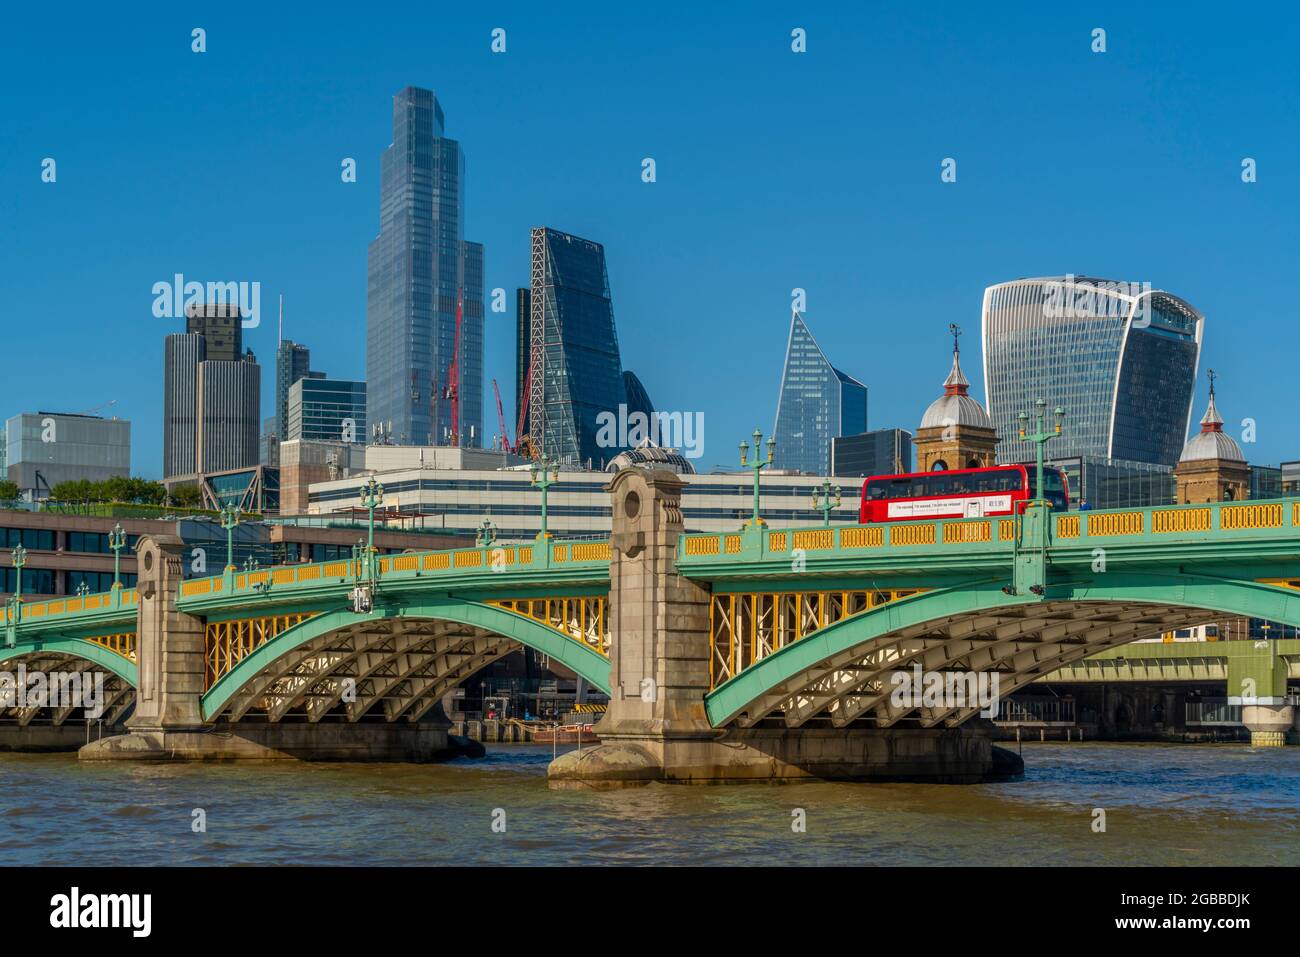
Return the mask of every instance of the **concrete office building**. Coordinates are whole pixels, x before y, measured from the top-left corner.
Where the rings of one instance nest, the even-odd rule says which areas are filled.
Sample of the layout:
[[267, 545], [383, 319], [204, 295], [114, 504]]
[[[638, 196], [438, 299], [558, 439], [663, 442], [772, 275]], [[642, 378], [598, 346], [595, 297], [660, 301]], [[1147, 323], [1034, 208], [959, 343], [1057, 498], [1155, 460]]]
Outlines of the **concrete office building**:
[[[428, 450], [424, 466], [396, 454], [396, 447], [371, 446], [367, 451], [367, 464], [384, 488], [384, 506], [405, 521], [464, 535], [472, 534], [486, 516], [497, 528], [502, 541], [532, 539], [540, 530], [540, 493], [531, 483], [529, 464], [504, 453], [479, 453], [455, 459], [443, 454], [457, 450]], [[670, 450], [635, 449], [616, 457], [611, 470], [626, 462], [636, 464], [647, 451], [665, 453], [657, 465], [687, 474], [689, 483], [683, 492], [682, 507], [688, 531], [738, 530], [752, 511], [752, 478], [748, 473], [693, 475], [688, 461]], [[611, 528], [610, 498], [604, 487], [612, 477], [611, 472], [563, 470], [548, 492], [548, 529], [559, 537], [605, 536]], [[773, 528], [818, 525], [823, 515], [812, 507], [812, 491], [820, 486], [823, 477], [764, 471], [761, 481], [762, 517]], [[309, 492], [309, 513], [323, 516], [360, 509], [363, 475], [311, 485]], [[842, 482], [842, 504], [832, 514], [832, 523], [856, 523], [859, 504], [859, 485]], [[502, 461], [518, 463], [501, 468]]]
[[164, 391], [164, 482], [173, 487], [201, 473], [256, 467], [261, 460], [260, 437], [260, 368], [251, 352], [242, 352], [242, 330], [238, 305], [192, 304], [187, 311], [187, 333], [167, 336], [165, 346]]
[[260, 380], [262, 371], [250, 352], [241, 361], [204, 361], [199, 364], [196, 388], [197, 401], [196, 472], [203, 473], [247, 468], [259, 465]]
[[75, 414], [37, 412], [14, 415], [5, 424], [5, 475], [17, 485], [21, 496], [29, 501], [49, 497], [51, 488], [61, 482], [82, 480], [99, 481], [114, 477], [130, 477], [130, 421]]

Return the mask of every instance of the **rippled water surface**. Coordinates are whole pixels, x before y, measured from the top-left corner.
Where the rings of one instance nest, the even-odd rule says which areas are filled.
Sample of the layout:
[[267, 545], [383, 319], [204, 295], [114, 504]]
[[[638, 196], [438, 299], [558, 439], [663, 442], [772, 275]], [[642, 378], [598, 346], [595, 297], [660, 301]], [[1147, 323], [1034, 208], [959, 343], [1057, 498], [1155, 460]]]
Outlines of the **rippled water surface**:
[[[550, 790], [545, 779], [550, 750], [531, 746], [494, 746], [485, 759], [438, 765], [186, 765], [78, 764], [74, 755], [0, 755], [0, 859], [9, 864], [636, 864], [1288, 864], [1300, 864], [1300, 747], [1257, 751], [1241, 745], [1074, 744], [1025, 744], [1026, 778], [1020, 781], [981, 787], [826, 783], [696, 787], [658, 785], [605, 792]], [[206, 834], [190, 828], [195, 807], [207, 812]], [[1106, 811], [1106, 833], [1092, 831], [1094, 808]], [[806, 811], [807, 832], [792, 831], [793, 811]], [[494, 833], [492, 825], [501, 809], [506, 832]]]

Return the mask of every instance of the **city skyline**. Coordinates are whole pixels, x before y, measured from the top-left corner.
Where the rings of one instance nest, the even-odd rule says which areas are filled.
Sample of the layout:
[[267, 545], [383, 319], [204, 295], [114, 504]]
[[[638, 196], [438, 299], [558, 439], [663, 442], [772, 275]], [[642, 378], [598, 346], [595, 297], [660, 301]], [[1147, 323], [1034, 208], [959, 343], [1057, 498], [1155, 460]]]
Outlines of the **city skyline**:
[[[0, 160], [6, 194], [1, 241], [17, 315], [56, 314], [50, 321], [21, 328], [0, 362], [13, 413], [38, 408], [76, 411], [119, 399], [113, 413], [132, 421], [136, 472], [162, 477], [158, 375], [164, 334], [182, 331], [182, 321], [152, 317], [150, 285], [173, 275], [262, 281], [264, 316], [245, 336], [259, 357], [275, 354], [274, 296], [285, 294], [286, 336], [311, 346], [317, 366], [338, 379], [364, 379], [365, 245], [373, 236], [379, 153], [391, 139], [387, 102], [406, 84], [437, 90], [473, 163], [466, 221], [486, 249], [485, 295], [505, 289], [505, 311], [486, 314], [484, 388], [514, 380], [513, 290], [526, 284], [526, 228], [542, 221], [604, 243], [616, 283], [624, 358], [663, 408], [704, 411], [710, 438], [700, 468], [733, 464], [735, 440], [771, 423], [745, 399], [755, 387], [775, 397], [792, 288], [807, 291], [807, 315], [827, 353], [859, 375], [875, 395], [868, 428], [910, 428], [931, 397], [930, 373], [949, 320], [975, 329], [981, 289], [1019, 276], [1077, 274], [1125, 276], [1179, 292], [1208, 316], [1201, 366], [1218, 368], [1232, 435], [1245, 417], [1257, 421], [1256, 442], [1242, 445], [1251, 463], [1275, 463], [1295, 456], [1300, 440], [1278, 401], [1294, 332], [1284, 322], [1296, 192], [1284, 143], [1294, 139], [1295, 118], [1270, 114], [1252, 91], [1286, 84], [1284, 57], [1268, 55], [1273, 38], [1251, 35], [1249, 57], [1223, 38], [1137, 11], [1107, 11], [1110, 50], [1094, 55], [1077, 17], [952, 11], [933, 31], [967, 45], [960, 61], [909, 63], [901, 12], [888, 8], [876, 17], [806, 18], [808, 53], [789, 51], [790, 17], [769, 10], [735, 26], [702, 14], [697, 35], [653, 25], [630, 36], [612, 16], [571, 35], [583, 15], [570, 11], [551, 24], [521, 10], [504, 16], [509, 52], [490, 53], [489, 25], [461, 12], [416, 17], [446, 29], [446, 60], [431, 70], [416, 37], [371, 25], [352, 31], [320, 24], [290, 42], [240, 30], [237, 12], [209, 20], [209, 53], [191, 54], [186, 30], [159, 22], [125, 35], [104, 17], [66, 26], [60, 44], [94, 31], [85, 61], [56, 70], [42, 103], [18, 102], [11, 148]], [[754, 104], [723, 117], [703, 109], [656, 115], [657, 101], [688, 87], [725, 98], [739, 81], [716, 78], [743, 60], [741, 76], [791, 120], [789, 137], [754, 138]], [[104, 95], [135, 104], [114, 118], [61, 122], [105, 41], [142, 58], [146, 79], [110, 78]], [[1074, 109], [1127, 110], [1139, 132], [1122, 161], [1027, 149], [1045, 138], [1087, 135]], [[1213, 42], [1225, 78], [1212, 99], [1145, 87]], [[691, 69], [648, 93], [620, 73], [620, 63], [661, 57], [677, 48]], [[256, 101], [219, 77], [247, 57], [265, 59], [282, 92]], [[56, 393], [38, 361], [50, 331], [84, 341]], [[135, 86], [179, 70], [177, 95], [211, 104], [203, 118], [165, 110], [170, 98]], [[559, 42], [596, 54], [539, 81], [534, 69]], [[175, 140], [176, 158], [166, 175], [149, 176], [147, 128]], [[870, 94], [877, 109], [873, 135], [837, 122], [848, 104]], [[232, 156], [206, 150], [199, 131], [214, 123], [244, 132]], [[970, 106], [972, 78], [1018, 121], [1015, 128]], [[788, 210], [794, 230], [762, 231], [748, 209]], [[877, 64], [833, 95], [825, 93], [867, 50]], [[869, 85], [891, 70], [908, 82], [886, 102]], [[1009, 37], [1028, 52], [1020, 64], [993, 63]], [[996, 243], [975, 242], [995, 209], [1005, 226]], [[89, 298], [113, 303], [111, 317], [75, 308]], [[41, 158], [59, 160], [57, 182], [40, 182]], [[1242, 183], [1241, 160], [1258, 160], [1259, 182]], [[358, 183], [340, 182], [339, 163], [355, 158]], [[940, 181], [943, 158], [957, 158], [957, 182]], [[657, 182], [641, 182], [642, 158], [656, 159]], [[571, 115], [541, 109], [549, 101], [583, 105]], [[22, 49], [4, 70], [36, 69]], [[1159, 23], [1163, 45], [1136, 47]], [[19, 14], [38, 38], [52, 26]], [[1232, 243], [1200, 244], [1204, 234], [1232, 235]], [[269, 384], [263, 390], [263, 416], [272, 414]], [[968, 342], [968, 363], [983, 362]]]

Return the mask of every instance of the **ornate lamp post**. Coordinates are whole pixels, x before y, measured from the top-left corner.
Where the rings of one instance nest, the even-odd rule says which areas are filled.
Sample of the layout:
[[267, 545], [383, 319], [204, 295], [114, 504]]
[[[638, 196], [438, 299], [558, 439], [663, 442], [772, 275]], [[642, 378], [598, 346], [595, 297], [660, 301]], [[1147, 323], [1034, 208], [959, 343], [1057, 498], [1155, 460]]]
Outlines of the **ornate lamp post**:
[[[814, 509], [822, 511], [824, 520], [824, 527], [829, 527], [830, 523], [829, 519], [830, 513], [841, 505], [841, 495], [840, 488], [832, 484], [827, 477], [820, 487], [814, 487], [812, 495], [812, 504]], [[832, 493], [834, 497], [834, 502], [831, 501]], [[819, 490], [821, 494], [819, 503]]]
[[89, 594], [90, 590], [88, 585], [83, 578], [76, 590], [77, 595], [82, 598]]
[[1048, 441], [1061, 435], [1065, 410], [1059, 406], [1054, 409], [1055, 425], [1053, 432], [1045, 429], [1046, 402], [1039, 398], [1035, 403], [1034, 417], [1037, 431], [1031, 435], [1027, 433], [1030, 416], [1023, 411], [1018, 414], [1020, 440], [1033, 442], [1036, 446], [1036, 472], [1035, 501], [1046, 501], [1044, 494], [1044, 447]]
[[22, 594], [22, 569], [25, 564], [27, 552], [25, 548], [20, 544], [13, 549], [11, 556], [16, 573], [15, 592], [6, 602], [6, 614], [3, 622], [5, 626], [5, 647], [12, 647], [16, 645], [17, 627], [21, 616]]
[[543, 456], [540, 463], [534, 463], [530, 468], [531, 484], [541, 490], [541, 527], [537, 537], [540, 541], [551, 538], [548, 528], [548, 488], [559, 480], [559, 463], [547, 456]]
[[372, 475], [361, 490], [362, 504], [368, 511], [368, 534], [365, 566], [367, 579], [373, 581], [376, 567], [374, 559], [375, 552], [374, 539], [374, 516], [375, 510], [383, 501], [383, 488]]
[[21, 604], [22, 600], [22, 570], [26, 563], [27, 551], [25, 547], [19, 544], [12, 550], [11, 555], [12, 564], [16, 571], [16, 575], [15, 590], [12, 601], [16, 604]]
[[122, 587], [120, 573], [120, 554], [126, 543], [126, 534], [119, 522], [108, 534], [108, 544], [114, 555], [114, 578], [112, 590], [117, 593]]
[[743, 439], [739, 446], [741, 457], [741, 465], [753, 471], [753, 511], [750, 523], [755, 530], [765, 524], [759, 515], [760, 487], [760, 474], [762, 469], [771, 465], [773, 458], [776, 442], [774, 437], [770, 437], [767, 441], [767, 456], [765, 462], [761, 457], [762, 435], [761, 430], [755, 429], [753, 434], [754, 444], [754, 458], [752, 463], [748, 461], [749, 444]]
[[489, 517], [485, 516], [476, 533], [476, 547], [489, 547], [496, 541], [497, 529], [492, 523]]
[[222, 506], [220, 514], [221, 527], [227, 532], [227, 561], [225, 570], [229, 574], [233, 574], [236, 570], [233, 560], [233, 531], [240, 523], [241, 512], [237, 506], [231, 505]]

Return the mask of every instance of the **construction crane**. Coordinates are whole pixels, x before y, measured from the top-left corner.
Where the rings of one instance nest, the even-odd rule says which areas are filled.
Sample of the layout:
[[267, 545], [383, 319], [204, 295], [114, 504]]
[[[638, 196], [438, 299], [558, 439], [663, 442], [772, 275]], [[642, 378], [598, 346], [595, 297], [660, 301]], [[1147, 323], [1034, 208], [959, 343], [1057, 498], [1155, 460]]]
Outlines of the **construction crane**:
[[72, 413], [80, 416], [89, 416], [97, 414], [101, 411], [106, 410], [117, 404], [118, 400], [114, 399], [91, 408], [80, 412]]
[[495, 397], [498, 419], [501, 440], [506, 451], [510, 452], [514, 452], [514, 447], [506, 428], [502, 402], [497, 380], [493, 377], [492, 384]]
[[451, 425], [449, 444], [459, 448], [460, 441], [459, 424], [459, 372], [460, 346], [462, 327], [462, 291], [458, 289], [454, 344], [452, 361], [448, 370], [448, 379], [444, 397], [450, 401]]
[[534, 372], [534, 364], [531, 360], [526, 373], [518, 417], [516, 432], [517, 439], [513, 450], [516, 454], [535, 460], [540, 459], [540, 449], [533, 449], [530, 435], [524, 433], [524, 426], [529, 409], [529, 399], [531, 392], [531, 384]]

